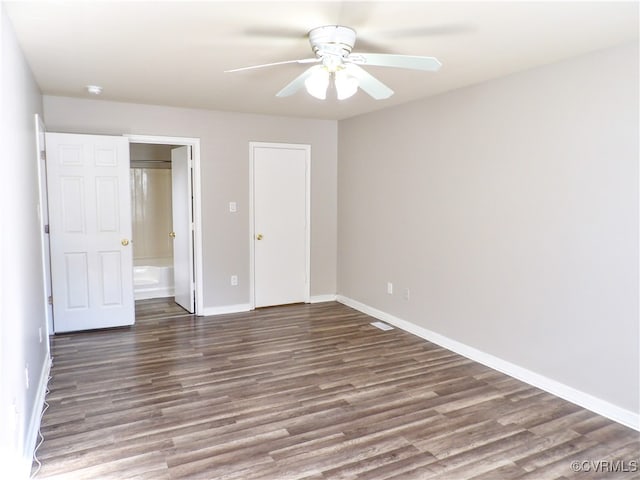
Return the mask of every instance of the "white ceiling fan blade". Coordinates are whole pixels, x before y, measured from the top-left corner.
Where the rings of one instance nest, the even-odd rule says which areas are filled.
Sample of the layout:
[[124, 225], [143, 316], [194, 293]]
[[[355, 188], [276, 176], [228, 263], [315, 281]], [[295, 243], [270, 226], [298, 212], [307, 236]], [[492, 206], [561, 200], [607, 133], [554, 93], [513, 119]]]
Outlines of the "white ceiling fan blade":
[[324, 68], [320, 65], [316, 65], [311, 67], [306, 70], [287, 85], [276, 94], [277, 97], [284, 97], [292, 95], [305, 85], [305, 80], [309, 77], [319, 68]]
[[347, 56], [347, 60], [354, 63], [364, 65], [390, 67], [411, 69], [429, 71], [438, 71], [442, 65], [440, 61], [434, 57], [404, 55], [388, 54], [376, 54], [366, 53], [364, 54], [355, 54]]
[[224, 71], [224, 73], [231, 73], [241, 71], [256, 69], [280, 65], [296, 63], [299, 64], [316, 63], [321, 60], [317, 58], [308, 58], [306, 59], [294, 60], [278, 62], [245, 67], [229, 70]]
[[345, 67], [346, 71], [352, 76], [358, 79], [360, 88], [376, 100], [389, 98], [394, 92], [390, 88], [357, 65], [353, 64], [346, 64]]

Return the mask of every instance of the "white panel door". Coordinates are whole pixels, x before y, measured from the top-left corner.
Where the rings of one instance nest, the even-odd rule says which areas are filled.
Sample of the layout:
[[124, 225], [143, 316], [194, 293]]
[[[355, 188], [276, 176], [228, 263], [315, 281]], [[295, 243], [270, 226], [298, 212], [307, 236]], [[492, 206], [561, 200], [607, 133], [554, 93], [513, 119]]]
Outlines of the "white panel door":
[[49, 200], [51, 265], [55, 332], [63, 332], [132, 325], [135, 318], [133, 297], [131, 227], [131, 202], [129, 190], [129, 147], [127, 138], [89, 135], [46, 133], [47, 161], [47, 179]]
[[253, 278], [254, 306], [259, 307], [303, 302], [308, 300], [307, 262], [308, 258], [307, 215], [308, 210], [307, 173], [310, 150], [308, 146], [297, 146], [252, 144], [253, 197]]
[[171, 150], [172, 176], [172, 191], [173, 245], [175, 302], [189, 312], [194, 313], [194, 294], [193, 239], [192, 185], [191, 164], [191, 146], [182, 146]]

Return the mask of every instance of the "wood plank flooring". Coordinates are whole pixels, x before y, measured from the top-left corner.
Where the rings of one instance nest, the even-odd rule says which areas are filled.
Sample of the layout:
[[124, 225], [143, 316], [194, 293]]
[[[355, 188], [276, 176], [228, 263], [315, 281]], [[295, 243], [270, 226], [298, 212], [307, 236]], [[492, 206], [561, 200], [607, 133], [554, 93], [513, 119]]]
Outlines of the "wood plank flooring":
[[[211, 479], [222, 480], [417, 479], [640, 479], [637, 469], [640, 449], [639, 433], [395, 328], [386, 332], [369, 325], [374, 319], [338, 303], [273, 307], [247, 313], [210, 317], [193, 317], [165, 299], [138, 302], [136, 326], [117, 329], [58, 335], [52, 339], [53, 368], [47, 409], [42, 422], [44, 441], [37, 454], [42, 463], [37, 479]], [[583, 471], [575, 472], [571, 467], [573, 461], [584, 462]]]

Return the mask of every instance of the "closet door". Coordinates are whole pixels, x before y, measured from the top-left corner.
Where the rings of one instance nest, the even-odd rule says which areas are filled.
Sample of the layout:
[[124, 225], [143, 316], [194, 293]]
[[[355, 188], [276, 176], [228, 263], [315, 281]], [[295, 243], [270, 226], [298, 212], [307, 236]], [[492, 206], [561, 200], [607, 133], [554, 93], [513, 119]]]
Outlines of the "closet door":
[[134, 323], [135, 313], [133, 297], [131, 227], [131, 203], [129, 187], [129, 140], [121, 137], [52, 133], [46, 133], [47, 162], [47, 179], [49, 200], [51, 265], [55, 333], [130, 325]]
[[252, 306], [259, 307], [304, 302], [309, 302], [309, 191], [310, 145], [301, 145], [251, 143], [251, 206], [253, 239], [251, 244], [252, 290]]

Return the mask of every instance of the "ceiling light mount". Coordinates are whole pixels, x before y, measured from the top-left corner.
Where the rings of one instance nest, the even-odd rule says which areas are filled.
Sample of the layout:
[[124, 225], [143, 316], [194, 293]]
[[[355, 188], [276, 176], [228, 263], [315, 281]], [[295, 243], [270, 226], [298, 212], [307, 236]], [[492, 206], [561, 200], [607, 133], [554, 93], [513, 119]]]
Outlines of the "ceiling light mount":
[[352, 28], [336, 25], [331, 25], [327, 26], [323, 26], [312, 29], [308, 34], [310, 43], [313, 51], [319, 59], [325, 54], [331, 54], [338, 55], [345, 57], [350, 54], [355, 44], [356, 36], [356, 32]]

